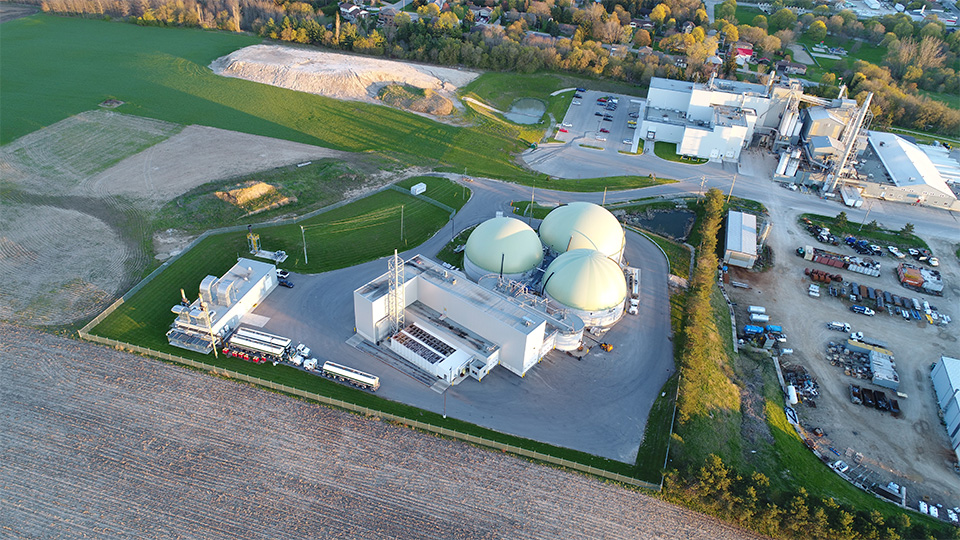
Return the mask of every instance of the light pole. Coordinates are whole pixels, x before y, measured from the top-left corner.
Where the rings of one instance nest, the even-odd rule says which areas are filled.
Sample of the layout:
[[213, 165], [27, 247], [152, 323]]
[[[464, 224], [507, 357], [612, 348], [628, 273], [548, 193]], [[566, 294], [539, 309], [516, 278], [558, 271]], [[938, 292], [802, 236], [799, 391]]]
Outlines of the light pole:
[[305, 264], [308, 264], [307, 250], [305, 240], [305, 232], [303, 224], [299, 227], [301, 228], [303, 244], [304, 255], [305, 259]]
[[872, 208], [873, 201], [870, 201], [867, 211], [863, 219], [859, 228], [858, 227], [858, 232], [861, 231]]

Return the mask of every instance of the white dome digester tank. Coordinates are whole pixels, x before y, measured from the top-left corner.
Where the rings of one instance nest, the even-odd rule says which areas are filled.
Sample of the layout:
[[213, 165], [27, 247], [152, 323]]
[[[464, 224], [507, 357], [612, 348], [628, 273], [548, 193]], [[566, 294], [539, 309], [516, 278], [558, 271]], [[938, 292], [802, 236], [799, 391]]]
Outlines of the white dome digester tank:
[[625, 244], [625, 235], [622, 226], [615, 216], [606, 209], [596, 204], [585, 202], [575, 202], [556, 208], [547, 215], [539, 227], [540, 238], [543, 244], [554, 253], [558, 254], [580, 248], [597, 250], [617, 263], [621, 263]]
[[587, 327], [599, 326], [606, 327], [615, 323], [623, 316], [627, 292], [625, 276], [619, 264], [601, 252], [591, 249], [574, 249], [558, 256], [547, 268], [541, 283], [543, 294], [558, 306], [562, 307], [581, 318]]
[[543, 259], [543, 248], [540, 240], [535, 231], [522, 221], [509, 217], [494, 217], [476, 227], [467, 240], [464, 252], [464, 270], [469, 278], [476, 281], [482, 276], [490, 274], [502, 274], [505, 278], [520, 280], [529, 277]]

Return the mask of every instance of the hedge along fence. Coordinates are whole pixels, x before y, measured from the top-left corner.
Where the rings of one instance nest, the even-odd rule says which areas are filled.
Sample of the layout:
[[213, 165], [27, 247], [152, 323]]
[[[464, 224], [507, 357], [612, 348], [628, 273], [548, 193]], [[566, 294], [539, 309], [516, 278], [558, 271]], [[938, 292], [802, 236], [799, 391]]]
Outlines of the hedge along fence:
[[106, 316], [122, 303], [122, 298], [79, 332], [81, 338], [115, 348], [158, 358], [208, 372], [217, 375], [252, 384], [279, 392], [297, 396], [329, 406], [338, 408], [362, 415], [402, 424], [419, 430], [462, 441], [502, 451], [625, 484], [652, 490], [659, 491], [662, 487], [638, 479], [549, 455], [422, 422], [321, 395], [271, 381], [250, 376], [196, 361], [99, 336], [88, 334], [87, 329], [90, 324]]

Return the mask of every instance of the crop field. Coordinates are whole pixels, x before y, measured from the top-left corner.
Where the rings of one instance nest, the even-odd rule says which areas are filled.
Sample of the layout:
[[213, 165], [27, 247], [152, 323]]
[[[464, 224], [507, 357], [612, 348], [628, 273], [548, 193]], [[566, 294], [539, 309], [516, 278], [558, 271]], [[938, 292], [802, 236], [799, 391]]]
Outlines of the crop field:
[[118, 114], [106, 111], [89, 111], [63, 120], [48, 128], [36, 131], [0, 148], [0, 159], [6, 163], [5, 175], [7, 180], [30, 186], [33, 191], [60, 194], [76, 186], [84, 180], [120, 161], [162, 141], [178, 133], [182, 127], [176, 124]]
[[4, 85], [0, 90], [1, 144], [88, 109], [109, 98], [126, 102], [116, 110], [184, 125], [198, 124], [311, 144], [350, 152], [377, 152], [402, 163], [468, 169], [468, 173], [503, 178], [535, 176], [512, 163], [510, 155], [523, 148], [515, 133], [504, 132], [486, 122], [467, 128], [454, 127], [386, 107], [337, 100], [213, 74], [207, 66], [218, 57], [259, 40], [250, 36], [186, 29], [159, 28], [90, 20], [39, 15], [6, 23], [0, 39], [0, 60], [4, 67]]
[[0, 332], [12, 339], [0, 353], [0, 395], [4, 396], [5, 458], [0, 464], [0, 482], [4, 487], [4, 530], [7, 537], [74, 537], [121, 538], [162, 536], [216, 538], [404, 538], [417, 539], [652, 538], [727, 539], [758, 538], [752, 533], [617, 485], [325, 407], [125, 353], [9, 325], [0, 325]]

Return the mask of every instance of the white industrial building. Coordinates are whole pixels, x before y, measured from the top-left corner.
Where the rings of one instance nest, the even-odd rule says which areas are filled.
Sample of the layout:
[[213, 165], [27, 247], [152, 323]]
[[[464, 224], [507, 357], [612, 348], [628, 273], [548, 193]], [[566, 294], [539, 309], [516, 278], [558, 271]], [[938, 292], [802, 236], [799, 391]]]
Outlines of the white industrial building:
[[550, 349], [573, 350], [581, 345], [584, 323], [575, 315], [553, 307], [514, 282], [496, 279], [485, 280], [485, 287], [468, 279], [463, 273], [447, 269], [419, 254], [406, 261], [395, 259], [391, 270], [354, 291], [355, 324], [357, 333], [370, 342], [381, 344], [425, 371], [449, 383], [456, 383], [469, 375], [479, 380], [498, 364], [523, 377]]
[[931, 372], [931, 377], [938, 403], [950, 442], [951, 447], [960, 461], [960, 359], [953, 358], [942, 355], [940, 359]]
[[464, 269], [468, 277], [475, 281], [488, 274], [497, 274], [502, 277], [515, 280], [526, 280], [543, 260], [543, 246], [536, 232], [526, 224], [515, 218], [498, 216], [482, 223], [471, 233], [465, 246], [464, 255]]
[[225, 274], [219, 278], [208, 274], [199, 285], [199, 298], [191, 303], [185, 301], [170, 308], [177, 316], [167, 334], [168, 342], [172, 345], [206, 354], [212, 351], [215, 343], [226, 336], [239, 325], [241, 319], [272, 292], [279, 284], [274, 264], [239, 258], [237, 263]]
[[540, 239], [553, 255], [576, 249], [588, 249], [597, 250], [617, 263], [621, 262], [625, 243], [625, 236], [622, 226], [615, 216], [601, 206], [586, 202], [574, 202], [553, 209], [544, 219], [539, 228]]
[[755, 215], [734, 211], [730, 211], [727, 218], [726, 239], [723, 261], [728, 265], [746, 268], [753, 268], [758, 255], [757, 242], [757, 219]]
[[[774, 136], [775, 140], [795, 136], [794, 130], [799, 128], [795, 117], [782, 118], [791, 100], [803, 95], [802, 86], [796, 81], [782, 79], [776, 84], [764, 85], [712, 78], [706, 84], [659, 78], [651, 79], [645, 115], [641, 127], [642, 136], [647, 140], [677, 143], [677, 154], [719, 161], [738, 161], [741, 151], [752, 143], [755, 133]], [[784, 122], [792, 124], [783, 127]]]
[[890, 133], [869, 131], [869, 146], [882, 163], [887, 173], [889, 183], [877, 178], [873, 181], [847, 182], [858, 185], [864, 195], [889, 200], [914, 203], [919, 202], [925, 205], [945, 208], [960, 209], [956, 196], [941, 173], [940, 169], [920, 147], [900, 136]]

